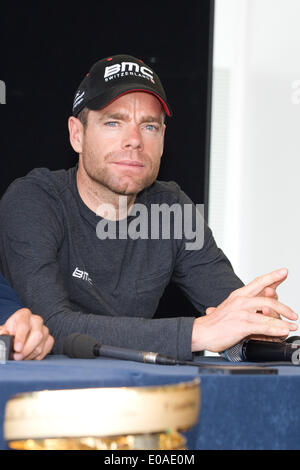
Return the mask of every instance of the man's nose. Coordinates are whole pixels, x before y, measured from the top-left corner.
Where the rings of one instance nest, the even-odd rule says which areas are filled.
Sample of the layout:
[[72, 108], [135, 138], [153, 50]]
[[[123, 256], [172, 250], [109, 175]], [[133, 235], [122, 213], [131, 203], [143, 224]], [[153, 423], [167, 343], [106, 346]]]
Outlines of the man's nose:
[[134, 124], [127, 126], [123, 140], [123, 148], [127, 149], [142, 150], [143, 148], [143, 143], [141, 131], [138, 125]]

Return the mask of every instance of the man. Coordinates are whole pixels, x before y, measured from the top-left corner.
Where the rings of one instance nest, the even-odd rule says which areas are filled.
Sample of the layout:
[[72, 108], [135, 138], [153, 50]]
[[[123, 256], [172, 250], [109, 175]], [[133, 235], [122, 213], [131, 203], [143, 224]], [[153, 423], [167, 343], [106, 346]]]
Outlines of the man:
[[[222, 351], [250, 335], [286, 336], [297, 328], [291, 321], [298, 317], [290, 308], [277, 301], [275, 288], [287, 277], [287, 269], [260, 277], [245, 287], [235, 274], [227, 258], [216, 245], [211, 232], [203, 220], [200, 229], [197, 223], [199, 215], [191, 201], [176, 184], [156, 181], [163, 151], [165, 127], [164, 116], [171, 113], [162, 84], [153, 70], [135, 57], [119, 55], [98, 61], [83, 80], [75, 96], [72, 116], [69, 120], [70, 143], [79, 156], [78, 168], [52, 172], [46, 169], [37, 169], [17, 180], [9, 187], [1, 202], [0, 209], [1, 236], [0, 243], [1, 268], [25, 304], [43, 315], [44, 320], [55, 339], [54, 352], [62, 353], [64, 338], [75, 331], [93, 335], [100, 343], [130, 348], [155, 351], [184, 360], [192, 359], [192, 352], [204, 350]], [[202, 315], [198, 318], [181, 317], [179, 312], [174, 312], [174, 318], [152, 319], [165, 286], [172, 280], [177, 283]], [[170, 219], [170, 237], [163, 237], [162, 233], [166, 228], [153, 224], [152, 209], [163, 205], [183, 210], [190, 207], [191, 212], [178, 223]], [[193, 234], [195, 243], [199, 230], [204, 233], [203, 243], [190, 246]], [[153, 227], [153, 236], [147, 236], [145, 227]], [[179, 236], [181, 228], [190, 224], [190, 228]], [[142, 219], [137, 216], [137, 207], [143, 215]]]
[[23, 307], [17, 295], [6, 281], [0, 273], [0, 335], [14, 335], [13, 350], [13, 356], [14, 360], [28, 360], [32, 359], [41, 360], [51, 351], [54, 341], [53, 337], [49, 333], [48, 328], [44, 325], [41, 317], [37, 315], [32, 314], [30, 310]]

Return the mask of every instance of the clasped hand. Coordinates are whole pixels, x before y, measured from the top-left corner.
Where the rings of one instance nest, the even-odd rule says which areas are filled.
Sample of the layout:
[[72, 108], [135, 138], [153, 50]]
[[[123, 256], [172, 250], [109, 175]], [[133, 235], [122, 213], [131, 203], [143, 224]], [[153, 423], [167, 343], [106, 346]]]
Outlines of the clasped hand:
[[52, 349], [54, 343], [54, 339], [49, 333], [49, 329], [44, 325], [43, 320], [40, 316], [32, 314], [30, 310], [26, 308], [18, 309], [14, 314], [13, 313], [4, 324], [0, 326], [0, 334], [14, 335], [13, 356], [14, 360], [33, 360], [31, 359], [39, 360], [43, 359]]

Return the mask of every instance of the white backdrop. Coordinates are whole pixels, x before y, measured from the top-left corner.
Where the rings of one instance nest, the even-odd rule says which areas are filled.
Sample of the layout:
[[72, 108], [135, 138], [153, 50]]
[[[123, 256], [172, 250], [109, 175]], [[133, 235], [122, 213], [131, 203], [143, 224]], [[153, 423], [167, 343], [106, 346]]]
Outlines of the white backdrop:
[[236, 272], [246, 284], [256, 276], [286, 266], [289, 270], [288, 280], [278, 289], [279, 299], [290, 306], [300, 315], [300, 210], [300, 0], [216, 0], [215, 17], [212, 129], [209, 206], [209, 224], [213, 231], [218, 244], [230, 259]]

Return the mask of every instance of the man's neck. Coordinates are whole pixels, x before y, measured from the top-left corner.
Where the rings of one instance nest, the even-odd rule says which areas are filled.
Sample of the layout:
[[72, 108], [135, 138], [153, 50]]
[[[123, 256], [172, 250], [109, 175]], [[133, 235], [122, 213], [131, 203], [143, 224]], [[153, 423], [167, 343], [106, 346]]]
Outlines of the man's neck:
[[97, 215], [109, 220], [120, 220], [126, 218], [130, 210], [136, 199], [136, 195], [120, 195], [114, 192], [100, 184], [94, 181], [84, 172], [78, 169], [76, 177], [78, 192], [85, 205]]

